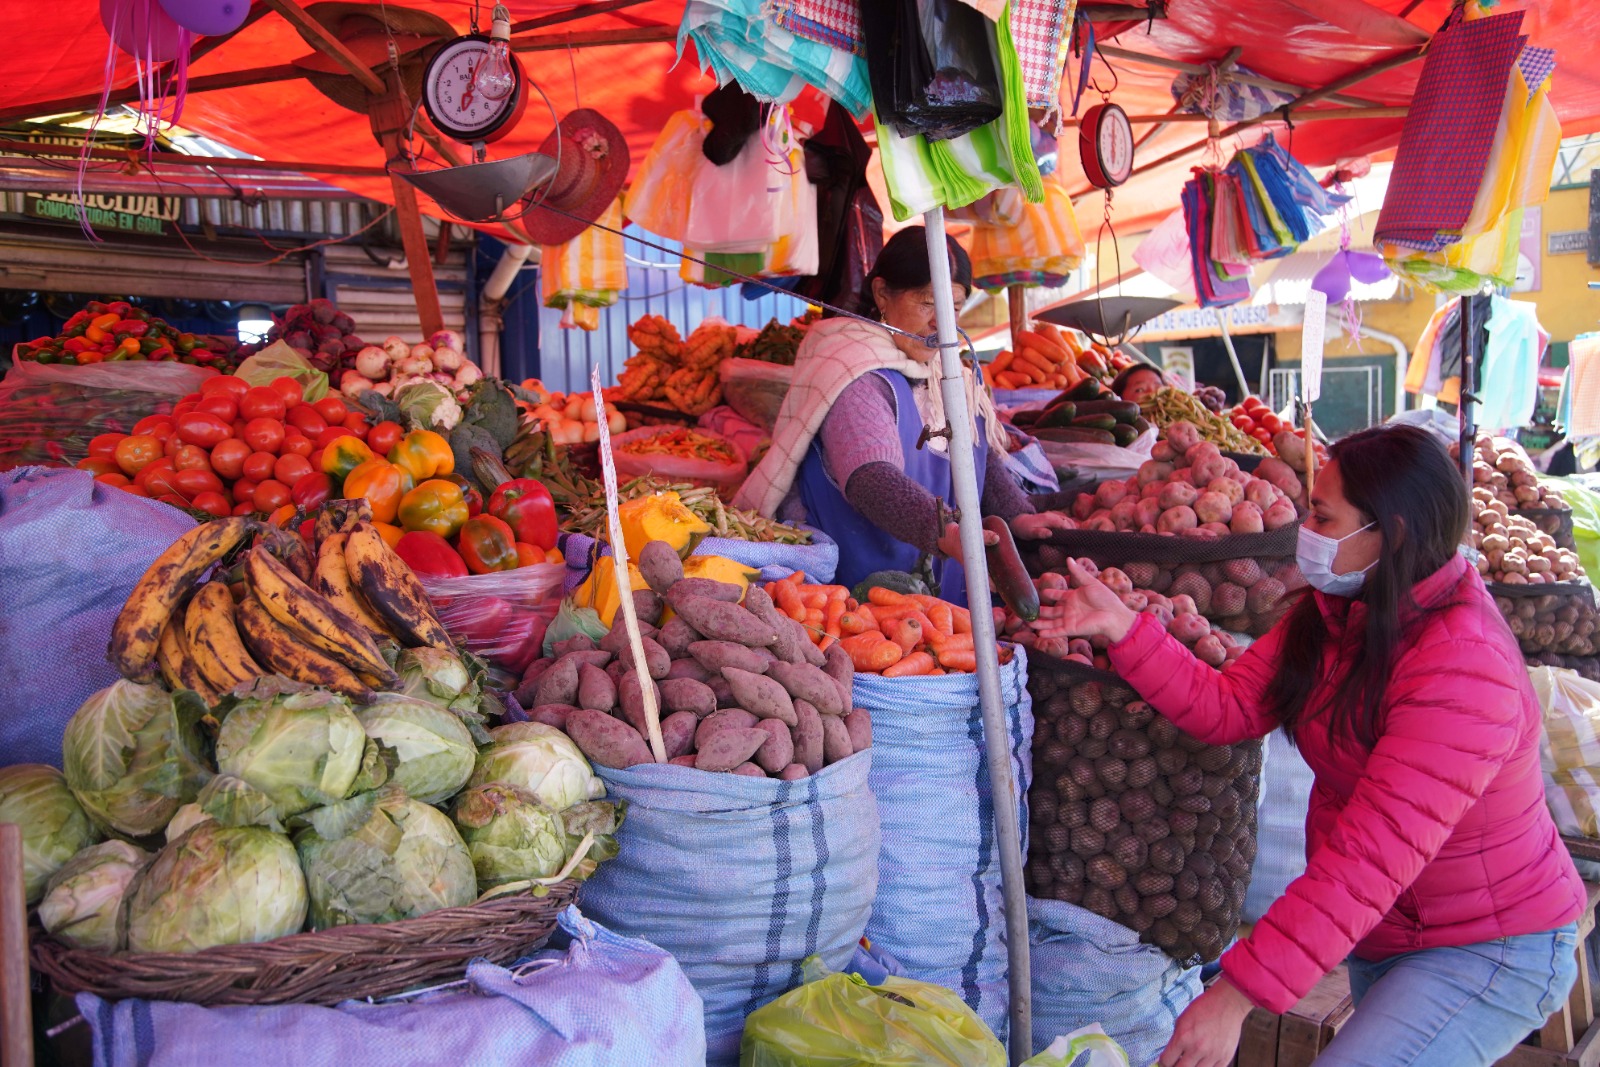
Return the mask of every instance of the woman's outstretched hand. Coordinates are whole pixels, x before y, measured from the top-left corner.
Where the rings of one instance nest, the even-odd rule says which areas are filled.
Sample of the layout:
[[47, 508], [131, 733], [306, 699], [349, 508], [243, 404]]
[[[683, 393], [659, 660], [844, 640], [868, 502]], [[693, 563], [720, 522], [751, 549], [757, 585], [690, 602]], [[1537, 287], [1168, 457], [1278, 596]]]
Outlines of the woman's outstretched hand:
[[1035, 630], [1041, 638], [1078, 638], [1101, 636], [1113, 643], [1122, 641], [1138, 618], [1137, 613], [1125, 605], [1115, 592], [1080, 566], [1076, 560], [1069, 559], [1067, 565], [1070, 577], [1076, 587], [1068, 590], [1044, 590], [1041, 594], [1042, 606]]

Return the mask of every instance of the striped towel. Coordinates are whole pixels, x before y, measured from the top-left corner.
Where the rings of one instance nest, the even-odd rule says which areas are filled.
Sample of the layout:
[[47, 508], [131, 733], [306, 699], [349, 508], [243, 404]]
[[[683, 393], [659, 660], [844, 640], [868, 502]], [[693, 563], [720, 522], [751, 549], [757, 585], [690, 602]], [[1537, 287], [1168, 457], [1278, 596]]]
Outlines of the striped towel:
[[794, 100], [809, 83], [856, 116], [863, 117], [872, 103], [864, 59], [822, 41], [800, 37], [765, 14], [762, 0], [688, 0], [678, 35], [678, 54], [681, 59], [685, 43], [693, 41], [703, 69], [709, 68], [722, 86], [735, 81], [748, 92], [764, 102], [785, 103]]

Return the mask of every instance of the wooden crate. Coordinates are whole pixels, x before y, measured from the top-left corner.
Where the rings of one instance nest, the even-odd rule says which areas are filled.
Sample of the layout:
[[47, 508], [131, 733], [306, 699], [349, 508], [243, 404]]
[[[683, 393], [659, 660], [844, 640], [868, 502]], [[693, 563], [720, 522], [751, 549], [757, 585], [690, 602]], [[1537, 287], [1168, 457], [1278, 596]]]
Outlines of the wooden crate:
[[1347, 968], [1341, 963], [1292, 1009], [1281, 1016], [1258, 1008], [1251, 1011], [1243, 1025], [1235, 1067], [1309, 1067], [1349, 1017], [1352, 1009]]

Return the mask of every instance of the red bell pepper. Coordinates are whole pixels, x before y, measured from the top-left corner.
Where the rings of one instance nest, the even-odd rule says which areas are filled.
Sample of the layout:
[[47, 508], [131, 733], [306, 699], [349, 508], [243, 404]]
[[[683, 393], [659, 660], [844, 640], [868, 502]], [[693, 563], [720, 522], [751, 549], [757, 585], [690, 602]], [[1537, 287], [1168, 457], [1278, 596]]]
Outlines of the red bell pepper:
[[400, 537], [394, 547], [396, 554], [419, 575], [427, 577], [462, 577], [468, 574], [467, 565], [459, 553], [440, 534], [424, 531], [408, 531]]
[[470, 573], [479, 574], [515, 569], [520, 565], [514, 536], [509, 524], [491, 515], [468, 519], [461, 529], [459, 539], [460, 552]]
[[518, 478], [502, 484], [492, 493], [488, 507], [488, 514], [507, 523], [515, 534], [515, 540], [535, 545], [545, 550], [556, 548], [558, 533], [556, 508], [549, 490], [538, 480], [530, 478]]

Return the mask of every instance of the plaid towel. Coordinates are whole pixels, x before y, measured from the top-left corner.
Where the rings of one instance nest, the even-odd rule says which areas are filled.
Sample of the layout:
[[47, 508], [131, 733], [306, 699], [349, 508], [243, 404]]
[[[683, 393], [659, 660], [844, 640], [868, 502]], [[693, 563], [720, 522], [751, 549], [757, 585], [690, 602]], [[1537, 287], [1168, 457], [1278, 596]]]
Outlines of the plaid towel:
[[1600, 436], [1600, 334], [1584, 334], [1569, 343], [1571, 420], [1567, 424], [1568, 437], [1574, 438]]
[[1519, 34], [1524, 12], [1518, 11], [1461, 22], [1440, 32], [1432, 41], [1406, 120], [1382, 211], [1374, 235], [1375, 241], [1433, 252], [1459, 240], [1481, 185], [1499, 124], [1509, 73], [1527, 41]]

